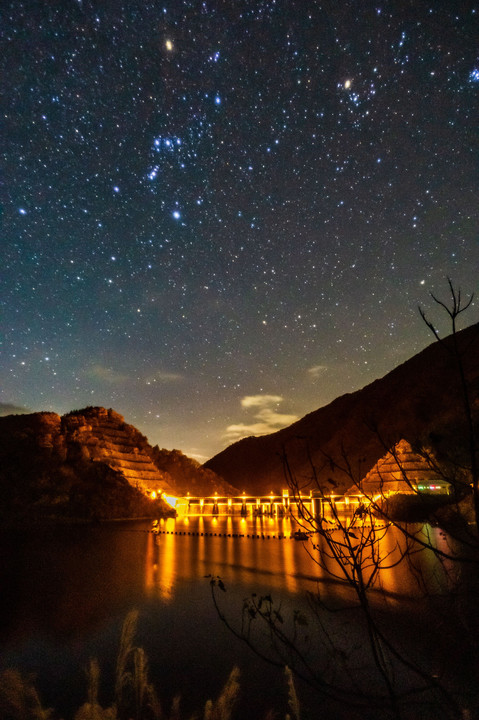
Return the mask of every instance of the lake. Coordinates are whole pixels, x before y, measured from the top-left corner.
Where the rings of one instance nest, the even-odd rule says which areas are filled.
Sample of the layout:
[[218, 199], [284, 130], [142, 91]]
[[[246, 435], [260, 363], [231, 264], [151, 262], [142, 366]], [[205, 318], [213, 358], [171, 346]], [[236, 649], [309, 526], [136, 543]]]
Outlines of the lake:
[[[136, 641], [147, 652], [151, 678], [166, 709], [176, 694], [181, 694], [184, 717], [201, 709], [208, 698], [216, 698], [234, 665], [240, 666], [241, 676], [240, 717], [263, 718], [270, 707], [285, 717], [287, 689], [282, 673], [255, 655], [247, 646], [237, 639], [219, 618], [212, 600], [208, 575], [221, 576], [227, 592], [217, 592], [224, 612], [238, 625], [244, 599], [253, 593], [273, 595], [288, 623], [295, 610], [306, 615], [312, 611], [304, 595], [320, 591], [321, 602], [335, 610], [350, 603], [351, 594], [344, 584], [325, 574], [305, 548], [306, 543], [290, 539], [296, 526], [290, 518], [186, 517], [160, 521], [158, 536], [151, 533], [151, 523], [144, 522], [34, 529], [28, 532], [2, 534], [1, 550], [2, 613], [0, 623], [0, 668], [13, 667], [34, 675], [45, 706], [52, 706], [67, 720], [85, 700], [85, 668], [90, 657], [98, 658], [102, 672], [100, 699], [105, 706], [113, 701], [109, 692], [123, 620], [132, 607], [140, 611]], [[406, 648], [415, 646], [418, 632], [435, 634], [429, 606], [421, 611], [423, 581], [440, 596], [446, 578], [431, 552], [417, 555], [413, 572], [403, 564], [383, 571], [374, 600], [387, 623], [395, 622]], [[363, 660], [365, 639], [346, 609], [339, 624], [333, 619], [328, 631], [338, 643], [355, 641], [359, 664]], [[298, 688], [305, 707], [304, 717], [315, 717], [315, 694], [299, 682]], [[311, 662], [330, 663], [337, 650], [325, 647], [322, 657]], [[397, 538], [391, 530], [383, 541], [393, 555]], [[271, 643], [260, 634], [255, 640], [269, 653]], [[421, 583], [415, 582], [420, 569]]]

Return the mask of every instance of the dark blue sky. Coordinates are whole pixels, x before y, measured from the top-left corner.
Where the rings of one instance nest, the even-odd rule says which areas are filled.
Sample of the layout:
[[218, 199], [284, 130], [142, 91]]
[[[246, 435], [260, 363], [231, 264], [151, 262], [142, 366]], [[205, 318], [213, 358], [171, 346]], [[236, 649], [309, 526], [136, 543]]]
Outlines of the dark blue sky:
[[[273, 2], [142, 2], [54, 0], [48, 3], [15, 1], [1, 5], [2, 130], [1, 227], [3, 334], [1, 401], [6, 413], [12, 407], [63, 412], [93, 404], [115, 408], [157, 444], [206, 459], [240, 436], [275, 430], [342, 394], [362, 387], [416, 353], [432, 340], [417, 314], [418, 302], [433, 312], [429, 292], [447, 298], [447, 276], [466, 293], [477, 289], [479, 262], [478, 212], [479, 2]], [[471, 307], [466, 323], [478, 321], [477, 303]]]

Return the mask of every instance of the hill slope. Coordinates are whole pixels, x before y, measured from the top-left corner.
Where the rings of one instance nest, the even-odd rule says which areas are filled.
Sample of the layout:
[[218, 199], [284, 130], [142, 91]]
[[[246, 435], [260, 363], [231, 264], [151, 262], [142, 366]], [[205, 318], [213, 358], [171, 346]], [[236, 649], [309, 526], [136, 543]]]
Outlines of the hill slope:
[[192, 496], [211, 496], [215, 491], [220, 495], [236, 495], [238, 490], [226, 482], [212, 471], [204, 468], [195, 460], [185, 455], [179, 450], [160, 449], [157, 445], [150, 450], [150, 455], [155, 465], [168, 480], [173, 489], [173, 494], [177, 496], [185, 496], [188, 492]]
[[[307, 415], [289, 427], [267, 436], [246, 438], [232, 445], [208, 461], [204, 467], [212, 470], [236, 487], [251, 493], [277, 491], [286, 486], [282, 459], [285, 452], [289, 463], [299, 481], [307, 485], [313, 475], [308, 453], [316, 471], [319, 482], [325, 490], [344, 490], [352, 485], [350, 475], [334, 464], [344, 465], [345, 457], [356, 479], [362, 479], [387, 449], [403, 438], [413, 443], [426, 435], [436, 443], [440, 452], [441, 440], [452, 433], [459, 444], [464, 424], [463, 405], [457, 366], [450, 351], [453, 340], [452, 335], [442, 343], [436, 342], [380, 379], [360, 390], [340, 397], [328, 405]], [[456, 334], [472, 398], [477, 406], [479, 394], [479, 323]]]

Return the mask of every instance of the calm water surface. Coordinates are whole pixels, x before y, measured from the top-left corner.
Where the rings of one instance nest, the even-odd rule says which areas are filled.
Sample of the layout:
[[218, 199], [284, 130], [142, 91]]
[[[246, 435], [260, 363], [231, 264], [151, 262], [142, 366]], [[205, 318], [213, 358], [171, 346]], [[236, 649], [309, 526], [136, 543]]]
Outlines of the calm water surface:
[[[98, 657], [104, 680], [104, 705], [112, 701], [107, 687], [113, 671], [122, 621], [133, 607], [140, 611], [136, 644], [144, 647], [149, 659], [151, 677], [165, 706], [180, 692], [185, 712], [201, 708], [207, 698], [216, 697], [235, 663], [242, 673], [242, 710], [261, 718], [271, 706], [284, 714], [286, 691], [281, 675], [237, 641], [219, 619], [212, 603], [208, 574], [221, 576], [228, 591], [220, 597], [226, 612], [233, 618], [241, 615], [242, 600], [253, 592], [270, 594], [281, 602], [284, 613], [305, 607], [304, 593], [320, 589], [322, 598], [336, 603], [348, 599], [344, 586], [322, 576], [321, 571], [300, 542], [288, 539], [295, 527], [290, 519], [196, 518], [161, 521], [159, 536], [152, 535], [149, 523], [115, 524], [93, 527], [56, 528], [2, 536], [0, 552], [0, 579], [2, 590], [2, 612], [0, 622], [0, 667], [15, 667], [36, 675], [43, 700], [69, 718], [85, 700], [84, 670], [90, 657]], [[382, 584], [388, 595], [389, 609], [398, 608], [400, 597], [418, 591], [406, 568], [399, 567], [383, 573]], [[422, 552], [421, 562], [430, 582], [435, 583], [439, 572], [432, 558]], [[265, 539], [223, 537], [227, 534], [264, 535]], [[305, 703], [313, 701], [305, 689]], [[393, 535], [387, 541], [394, 547]]]

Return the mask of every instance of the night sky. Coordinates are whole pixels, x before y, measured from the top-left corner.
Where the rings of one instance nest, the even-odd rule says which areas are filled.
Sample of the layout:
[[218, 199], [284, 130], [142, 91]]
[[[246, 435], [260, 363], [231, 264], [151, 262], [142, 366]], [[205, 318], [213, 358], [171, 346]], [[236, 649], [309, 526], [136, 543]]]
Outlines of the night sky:
[[[448, 298], [447, 276], [466, 294], [478, 289], [479, 239], [478, 227], [479, 3], [449, 0], [299, 2], [282, 0], [209, 2], [90, 0], [3, 1], [0, 8], [2, 108], [0, 199], [1, 203], [2, 341], [0, 402], [3, 412], [49, 410], [61, 413], [91, 405], [113, 407], [155, 443], [205, 460], [241, 436], [272, 431], [381, 376], [433, 341], [416, 310], [419, 303], [438, 319], [429, 293]], [[477, 300], [464, 319], [465, 325], [478, 321]]]

